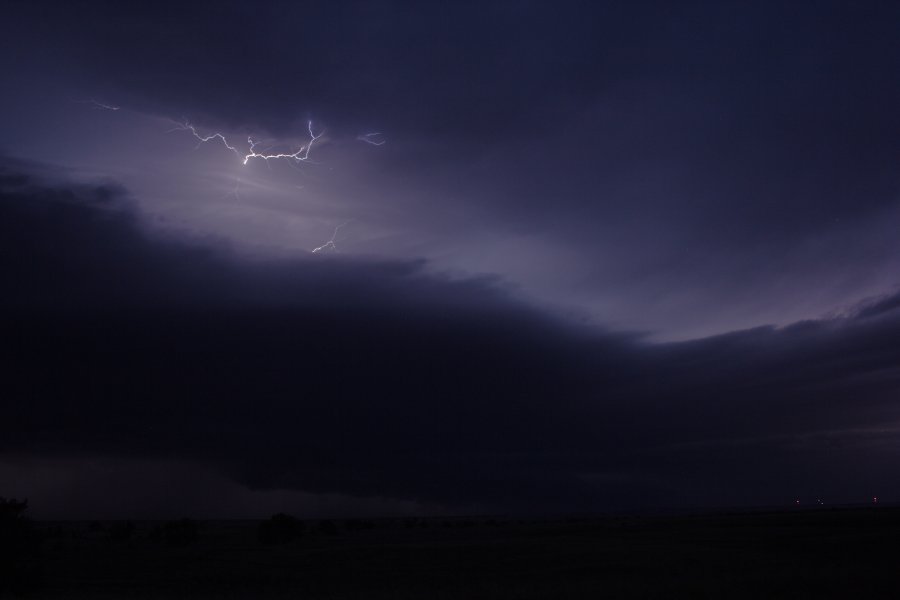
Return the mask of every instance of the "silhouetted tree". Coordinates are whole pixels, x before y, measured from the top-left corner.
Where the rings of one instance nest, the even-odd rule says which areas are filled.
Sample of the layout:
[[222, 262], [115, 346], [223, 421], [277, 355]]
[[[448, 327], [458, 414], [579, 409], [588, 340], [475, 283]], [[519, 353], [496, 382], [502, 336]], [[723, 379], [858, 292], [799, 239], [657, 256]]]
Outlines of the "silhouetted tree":
[[289, 515], [283, 513], [279, 513], [274, 515], [267, 520], [260, 522], [258, 529], [258, 539], [262, 544], [269, 545], [281, 544], [290, 542], [300, 537], [306, 528], [304, 523]]
[[30, 519], [26, 517], [27, 500], [20, 502], [15, 499], [0, 498], [0, 595], [7, 592], [18, 594], [26, 593], [37, 587], [40, 576], [39, 549], [39, 537]]

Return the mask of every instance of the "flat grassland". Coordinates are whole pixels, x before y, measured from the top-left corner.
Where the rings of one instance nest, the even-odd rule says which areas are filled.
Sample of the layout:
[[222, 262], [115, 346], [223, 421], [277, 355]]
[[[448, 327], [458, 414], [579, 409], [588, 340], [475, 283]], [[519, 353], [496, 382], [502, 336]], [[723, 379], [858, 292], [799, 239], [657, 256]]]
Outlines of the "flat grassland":
[[306, 522], [304, 533], [292, 541], [267, 546], [258, 539], [258, 521], [196, 522], [197, 538], [171, 545], [160, 537], [161, 524], [138, 522], [126, 529], [115, 523], [38, 523], [42, 532], [39, 584], [27, 595], [36, 598], [224, 598], [364, 599], [709, 598], [900, 598], [900, 509], [886, 507], [686, 516], [605, 517], [572, 519], [452, 518], [357, 521]]

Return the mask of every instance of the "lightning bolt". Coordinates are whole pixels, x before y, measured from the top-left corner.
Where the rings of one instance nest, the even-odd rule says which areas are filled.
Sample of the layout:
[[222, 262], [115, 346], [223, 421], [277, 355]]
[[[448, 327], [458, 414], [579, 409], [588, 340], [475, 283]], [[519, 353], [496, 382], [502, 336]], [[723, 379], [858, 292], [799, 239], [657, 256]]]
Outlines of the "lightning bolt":
[[[222, 132], [214, 132], [204, 135], [189, 120], [185, 118], [180, 121], [171, 121], [175, 126], [166, 132], [184, 131], [188, 132], [198, 141], [195, 149], [206, 143], [218, 140], [227, 149], [235, 154], [241, 161], [242, 165], [247, 165], [251, 159], [260, 159], [267, 162], [271, 160], [286, 159], [294, 166], [298, 163], [309, 161], [310, 150], [315, 142], [324, 136], [324, 129], [317, 134], [314, 130], [312, 121], [307, 121], [307, 130], [310, 137], [309, 141], [294, 152], [288, 152], [268, 153], [272, 146], [260, 149], [262, 142], [254, 140], [252, 136], [247, 136], [247, 151], [244, 152], [230, 142]], [[336, 242], [339, 231], [353, 220], [339, 224], [335, 227], [330, 238], [323, 244], [311, 250], [312, 254], [317, 254], [326, 252], [339, 253]], [[359, 135], [358, 140], [374, 146], [381, 146], [386, 142], [380, 132], [372, 132]], [[92, 99], [84, 102], [92, 104], [94, 108], [115, 111], [119, 111], [120, 107], [102, 103]], [[236, 178], [232, 191], [225, 197], [234, 197], [237, 201], [241, 200], [240, 189], [241, 181]], [[302, 189], [302, 185], [297, 188]]]
[[120, 110], [120, 107], [99, 102], [95, 100], [90, 101], [94, 106], [94, 108], [99, 109], [114, 111]]
[[335, 227], [332, 235], [330, 239], [322, 245], [318, 247], [313, 249], [311, 252], [315, 254], [329, 250], [332, 252], [337, 253], [339, 252], [335, 243], [336, 238], [338, 233], [341, 228], [347, 225], [351, 221], [347, 221]]
[[217, 139], [221, 140], [225, 147], [232, 151], [241, 159], [241, 153], [237, 148], [229, 144], [224, 135], [220, 133], [215, 133], [205, 136], [201, 135], [194, 126], [189, 121], [185, 120], [166, 132], [169, 133], [176, 131], [188, 131], [199, 141], [195, 149], [200, 147], [204, 143]]
[[357, 137], [357, 140], [364, 142], [371, 145], [380, 146], [385, 144], [386, 140], [384, 140], [382, 134], [378, 132], [374, 132], [370, 133], [362, 134]]
[[308, 161], [310, 150], [313, 144], [324, 135], [324, 130], [317, 134], [313, 131], [313, 121], [308, 121], [308, 130], [310, 137], [310, 141], [295, 152], [291, 153], [280, 153], [268, 154], [263, 151], [257, 151], [260, 142], [254, 141], [251, 135], [247, 137], [248, 151], [245, 155], [234, 146], [230, 144], [224, 134], [217, 132], [206, 135], [200, 134], [195, 126], [185, 119], [168, 132], [181, 131], [189, 131], [198, 141], [197, 148], [203, 144], [218, 139], [228, 149], [236, 154], [241, 160], [243, 165], [247, 165], [251, 159], [260, 159], [266, 161], [280, 159], [288, 159], [298, 163]]
[[309, 156], [309, 152], [314, 142], [323, 136], [324, 131], [316, 135], [313, 131], [311, 119], [307, 128], [310, 135], [310, 142], [302, 147], [294, 153], [263, 154], [255, 152], [255, 148], [258, 144], [253, 141], [251, 137], [248, 137], [248, 141], [250, 152], [244, 157], [243, 162], [244, 166], [252, 158], [259, 158], [267, 161], [271, 159], [281, 159], [283, 158], [292, 159], [298, 162], [307, 161]]
[[[310, 151], [314, 143], [324, 135], [324, 130], [316, 134], [313, 130], [313, 122], [308, 120], [307, 127], [310, 137], [309, 142], [300, 147], [296, 152], [267, 153], [269, 147], [262, 151], [256, 149], [261, 144], [250, 136], [247, 137], [248, 151], [244, 154], [235, 146], [230, 143], [223, 133], [215, 132], [205, 135], [201, 134], [196, 127], [187, 118], [179, 122], [174, 122], [175, 126], [167, 132], [186, 131], [198, 140], [197, 149], [203, 144], [218, 139], [226, 148], [234, 153], [241, 160], [243, 165], [247, 165], [251, 159], [261, 159], [267, 162], [274, 159], [290, 159], [294, 164], [308, 161]], [[357, 140], [376, 146], [384, 145], [386, 141], [381, 132], [371, 132], [358, 135]], [[93, 108], [112, 111], [118, 111], [122, 107], [100, 102], [94, 99], [78, 101], [80, 102], [92, 104]]]
[[94, 109], [102, 110], [117, 111], [121, 109], [121, 107], [113, 105], [100, 102], [92, 98], [88, 100], [73, 100], [76, 102], [84, 104], [91, 104]]

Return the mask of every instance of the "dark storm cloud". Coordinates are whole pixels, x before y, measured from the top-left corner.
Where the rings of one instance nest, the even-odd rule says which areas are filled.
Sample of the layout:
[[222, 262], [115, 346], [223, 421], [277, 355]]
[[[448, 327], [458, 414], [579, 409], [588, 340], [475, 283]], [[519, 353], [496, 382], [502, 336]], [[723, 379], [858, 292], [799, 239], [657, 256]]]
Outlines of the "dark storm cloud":
[[[135, 110], [177, 119], [184, 114], [206, 127], [261, 130], [280, 138], [305, 137], [306, 118], [314, 118], [341, 144], [366, 131], [382, 131], [389, 143], [345, 170], [347, 187], [329, 191], [337, 213], [369, 216], [421, 237], [416, 243], [431, 255], [471, 253], [452, 267], [510, 275], [544, 300], [606, 309], [600, 319], [679, 338], [817, 315], [894, 284], [896, 238], [879, 227], [896, 216], [900, 171], [897, 166], [900, 132], [900, 63], [895, 28], [900, 16], [897, 2], [832, 2], [506, 2], [152, 3], [12, 3], [6, 13], [4, 65], [20, 90], [43, 76], [74, 94], [98, 95]], [[543, 270], [521, 256], [544, 255], [546, 247], [556, 251], [557, 266]], [[40, 114], [13, 126], [31, 128]], [[820, 289], [817, 300], [805, 292]]]
[[[561, 96], [574, 97], [601, 87], [610, 67], [591, 75], [597, 52], [606, 42], [600, 34], [621, 36], [609, 21], [623, 17], [636, 26], [634, 11], [622, 7], [590, 8], [590, 3], [577, 3], [561, 10], [526, 2], [436, 4], [413, 2], [350, 2], [328, 3], [278, 2], [254, 6], [236, 2], [204, 2], [127, 6], [112, 2], [79, 2], [62, 5], [19, 5], [13, 12], [30, 23], [26, 37], [38, 33], [49, 48], [65, 48], [72, 54], [58, 58], [109, 93], [129, 94], [146, 109], [189, 111], [240, 125], [266, 125], [280, 130], [311, 113], [335, 127], [369, 126], [386, 122], [391, 130], [422, 135], [455, 133], [459, 140], [484, 142], [501, 130], [514, 133], [525, 118], [536, 117], [543, 101], [558, 104]], [[550, 48], [573, 61], [563, 60], [546, 52]], [[593, 19], [584, 20], [586, 9]]]
[[[526, 158], [566, 169], [571, 183], [561, 190], [555, 177], [552, 188], [572, 210], [596, 203], [613, 174], [636, 167], [654, 179], [647, 167], [674, 160], [691, 166], [679, 192], [710, 211], [738, 189], [755, 201], [740, 204], [749, 212], [780, 213], [788, 230], [846, 215], [833, 202], [881, 202], [886, 188], [896, 192], [896, 169], [891, 169], [900, 123], [894, 110], [900, 90], [895, 74], [900, 66], [893, 35], [898, 9], [893, 2], [832, 2], [695, 4], [673, 7], [671, 3], [521, 2], [435, 4], [414, 2], [267, 3], [261, 6], [235, 2], [136, 5], [108, 2], [22, 3], [11, 8], [12, 38], [31, 38], [32, 44], [10, 44], [12, 58], [27, 66], [33, 53], [50, 55], [100, 93], [131, 98], [141, 108], [173, 117], [186, 113], [240, 126], [264, 126], [277, 133], [298, 125], [301, 134], [310, 115], [336, 130], [382, 127], [399, 141], [436, 139], [444, 149], [440, 157], [418, 156], [459, 166], [501, 147], [519, 167]], [[537, 169], [506, 195], [520, 209], [546, 195]], [[514, 152], [524, 144], [530, 157]]]
[[628, 506], [779, 502], [796, 494], [828, 493], [841, 500], [899, 493], [891, 475], [900, 451], [896, 394], [900, 385], [900, 319], [896, 298], [887, 298], [846, 318], [743, 331], [688, 343], [652, 345], [630, 337], [582, 329], [528, 307], [488, 280], [452, 280], [424, 274], [420, 264], [342, 260], [241, 261], [214, 243], [186, 243], [160, 238], [142, 229], [126, 192], [114, 185], [70, 185], [8, 160], [0, 173], [2, 352], [5, 403], [0, 452], [21, 456], [179, 459], [214, 465], [247, 486], [384, 497], [496, 509], [579, 510]]

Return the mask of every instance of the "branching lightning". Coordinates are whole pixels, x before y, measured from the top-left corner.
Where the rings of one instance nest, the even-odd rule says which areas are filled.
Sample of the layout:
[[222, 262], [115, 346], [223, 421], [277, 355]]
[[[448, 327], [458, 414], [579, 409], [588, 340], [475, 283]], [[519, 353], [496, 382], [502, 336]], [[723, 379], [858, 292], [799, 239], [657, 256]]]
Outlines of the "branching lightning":
[[364, 142], [371, 145], [379, 146], [384, 145], [386, 141], [381, 133], [377, 132], [373, 132], [371, 133], [362, 134], [357, 137], [357, 140]]
[[310, 150], [314, 142], [321, 138], [324, 132], [314, 133], [312, 121], [308, 121], [308, 129], [310, 137], [310, 141], [295, 152], [291, 153], [279, 153], [269, 154], [264, 151], [257, 151], [260, 142], [254, 141], [252, 136], [248, 136], [247, 141], [249, 149], [245, 155], [234, 146], [230, 144], [225, 136], [221, 133], [216, 132], [205, 136], [200, 134], [194, 125], [185, 119], [169, 131], [189, 131], [198, 141], [197, 148], [204, 143], [219, 139], [225, 147], [235, 153], [241, 160], [243, 165], [247, 165], [251, 159], [261, 159], [267, 162], [274, 159], [288, 159], [298, 163], [308, 161]]
[[[194, 125], [185, 119], [168, 131], [188, 131], [197, 141], [197, 149], [203, 144], [217, 140], [240, 159], [243, 165], [247, 165], [251, 159], [261, 159], [267, 163], [271, 160], [288, 159], [292, 165], [309, 160], [309, 153], [314, 143], [324, 135], [324, 130], [317, 134], [313, 129], [313, 122], [308, 120], [307, 127], [310, 138], [309, 142], [300, 147], [296, 152], [283, 152], [269, 153], [271, 147], [260, 148], [263, 142], [254, 140], [252, 136], [247, 136], [248, 151], [244, 154], [235, 146], [230, 143], [223, 133], [216, 132], [205, 135], [201, 134]], [[314, 255], [327, 252], [339, 253], [336, 242], [339, 231], [350, 222], [348, 221], [334, 228], [331, 238], [321, 245], [311, 250]], [[382, 145], [385, 141], [377, 137], [382, 134], [376, 133], [361, 135], [360, 140], [373, 145]], [[239, 182], [229, 196], [233, 196], [236, 200], [240, 200]]]
[[[278, 159], [287, 159], [292, 166], [309, 161], [310, 150], [315, 142], [323, 137], [324, 131], [314, 132], [312, 120], [308, 121], [307, 128], [310, 140], [294, 152], [269, 152], [274, 146], [261, 147], [264, 142], [256, 140], [251, 136], [247, 136], [247, 150], [245, 151], [232, 144], [222, 132], [214, 132], [204, 135], [187, 118], [181, 121], [172, 121], [176, 125], [167, 132], [184, 131], [188, 132], [198, 141], [195, 149], [206, 143], [218, 140], [227, 149], [235, 154], [244, 166], [252, 159], [260, 159], [267, 162]], [[339, 231], [353, 220], [339, 224], [335, 227], [330, 238], [323, 244], [311, 250], [314, 255], [327, 252], [340, 253], [336, 244]], [[357, 140], [376, 146], [384, 145], [386, 141], [379, 131], [358, 135]], [[118, 111], [121, 107], [104, 103], [92, 99], [81, 101], [90, 104], [96, 109]], [[235, 179], [235, 184], [231, 192], [225, 196], [241, 201], [240, 191], [241, 183], [240, 179]], [[297, 186], [300, 190], [304, 186]]]
[[196, 148], [198, 148], [205, 143], [217, 139], [221, 140], [225, 147], [232, 151], [240, 158], [241, 154], [238, 149], [230, 145], [222, 133], [214, 133], [207, 136], [203, 136], [197, 132], [196, 128], [188, 121], [184, 120], [183, 122], [179, 123], [173, 128], [168, 131], [170, 133], [176, 131], [189, 131], [198, 141]]
[[313, 249], [311, 252], [315, 254], [329, 250], [336, 253], [339, 251], [336, 245], [336, 238], [338, 233], [341, 228], [347, 225], [351, 221], [347, 221], [335, 227], [332, 235], [330, 239], [322, 245], [318, 247]]
[[310, 141], [295, 152], [290, 154], [286, 153], [270, 154], [258, 153], [254, 150], [258, 144], [253, 141], [251, 137], [248, 137], [248, 141], [250, 153], [245, 156], [243, 160], [244, 166], [252, 158], [259, 158], [267, 161], [271, 159], [279, 159], [283, 158], [292, 159], [298, 162], [307, 161], [309, 156], [309, 152], [314, 142], [323, 136], [324, 132], [321, 132], [317, 135], [313, 132], [312, 121], [308, 121], [308, 130], [310, 137]]

